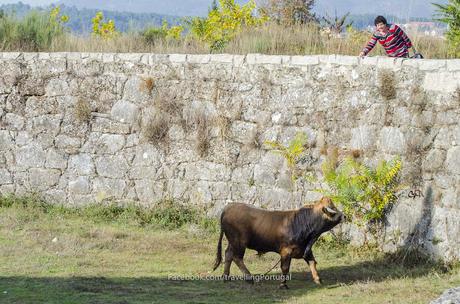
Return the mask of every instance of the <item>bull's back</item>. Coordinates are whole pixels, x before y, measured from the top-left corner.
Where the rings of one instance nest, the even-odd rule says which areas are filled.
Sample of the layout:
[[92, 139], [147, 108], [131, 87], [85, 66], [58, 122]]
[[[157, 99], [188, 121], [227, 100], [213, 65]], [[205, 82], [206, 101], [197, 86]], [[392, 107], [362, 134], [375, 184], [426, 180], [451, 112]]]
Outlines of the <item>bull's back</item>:
[[289, 219], [292, 215], [292, 211], [270, 211], [258, 208], [246, 204], [234, 203], [227, 206], [223, 211], [221, 224], [224, 232], [229, 242], [239, 246], [243, 246], [260, 251], [277, 251], [280, 244], [286, 236]]

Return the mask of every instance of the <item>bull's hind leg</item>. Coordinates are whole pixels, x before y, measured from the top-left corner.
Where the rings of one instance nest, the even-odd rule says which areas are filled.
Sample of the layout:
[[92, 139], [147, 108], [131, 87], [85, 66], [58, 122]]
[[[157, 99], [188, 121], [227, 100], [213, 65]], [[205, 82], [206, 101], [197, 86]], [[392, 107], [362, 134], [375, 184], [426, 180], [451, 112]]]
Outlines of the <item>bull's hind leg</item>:
[[284, 248], [286, 249], [281, 250], [280, 254], [281, 256], [281, 262], [282, 278], [281, 283], [279, 287], [281, 289], [288, 289], [287, 283], [286, 283], [289, 273], [291, 261], [291, 250], [288, 248]]
[[253, 284], [254, 282], [252, 275], [249, 271], [245, 264], [243, 260], [245, 252], [245, 249], [238, 249], [240, 250], [235, 250], [233, 260], [239, 268], [244, 275], [245, 277], [245, 281], [249, 283]]
[[304, 259], [309, 265], [311, 272], [313, 280], [317, 285], [321, 285], [321, 280], [320, 278], [316, 267], [317, 263], [313, 255], [312, 251], [310, 251], [306, 256]]
[[229, 279], [231, 264], [233, 260], [233, 251], [231, 245], [228, 245], [228, 246], [225, 252], [225, 259], [224, 272], [223, 276], [225, 282], [226, 281]]

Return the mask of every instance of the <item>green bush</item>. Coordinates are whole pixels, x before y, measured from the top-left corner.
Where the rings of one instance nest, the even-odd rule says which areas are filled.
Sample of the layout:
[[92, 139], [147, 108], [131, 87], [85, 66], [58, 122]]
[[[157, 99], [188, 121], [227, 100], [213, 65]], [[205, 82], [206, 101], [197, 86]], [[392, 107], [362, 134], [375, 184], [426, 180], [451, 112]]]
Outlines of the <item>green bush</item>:
[[362, 226], [368, 223], [381, 220], [390, 206], [395, 203], [397, 199], [396, 192], [400, 190], [400, 175], [402, 164], [400, 159], [396, 158], [388, 162], [384, 160], [380, 161], [376, 167], [372, 167], [355, 160], [351, 157], [347, 157], [343, 160], [339, 162], [336, 157], [332, 157], [328, 156], [327, 160], [322, 165], [323, 177], [329, 188], [328, 190], [321, 189], [321, 192], [329, 196], [342, 207], [346, 218], [355, 220], [355, 223]]
[[188, 23], [192, 36], [207, 44], [212, 52], [223, 50], [228, 43], [245, 27], [250, 28], [256, 27], [267, 22], [269, 19], [264, 16], [259, 17], [254, 14], [256, 7], [256, 3], [252, 0], [243, 5], [239, 5], [233, 0], [219, 0], [219, 5], [214, 4], [212, 9], [209, 12], [206, 18], [195, 17], [188, 21]]
[[152, 27], [145, 30], [141, 33], [141, 35], [146, 43], [150, 45], [155, 45], [158, 41], [175, 40], [180, 40], [182, 33], [184, 29], [182, 26], [178, 25], [174, 26], [170, 26], [165, 19], [161, 27]]
[[[376, 167], [369, 166], [356, 160], [351, 156], [339, 161], [339, 154], [338, 149], [334, 149], [328, 155], [326, 159], [321, 166], [323, 182], [328, 186], [327, 188], [317, 189], [317, 191], [332, 198], [334, 202], [341, 206], [346, 217], [357, 225], [367, 227], [367, 224], [377, 222], [383, 219], [386, 211], [396, 202], [397, 198], [396, 194], [401, 188], [400, 176], [402, 165], [400, 158], [398, 157], [390, 161], [381, 160]], [[306, 135], [302, 133], [298, 133], [288, 146], [284, 146], [278, 142], [266, 142], [275, 152], [283, 156], [286, 160], [294, 183], [299, 177], [303, 177], [303, 181], [309, 182], [318, 181], [315, 177], [299, 168], [299, 162], [304, 155], [307, 141]]]
[[5, 50], [17, 48], [26, 51], [39, 51], [48, 50], [55, 41], [65, 35], [65, 30], [64, 25], [68, 20], [68, 16], [59, 16], [59, 7], [53, 9], [48, 13], [43, 13], [36, 11], [32, 11], [21, 20], [17, 19], [13, 16], [4, 15], [0, 20], [0, 47]]
[[437, 20], [446, 23], [448, 26], [448, 30], [446, 33], [446, 37], [449, 43], [450, 49], [450, 53], [457, 58], [460, 57], [460, 0], [449, 0], [449, 4], [444, 5], [432, 3], [437, 7], [438, 16]]
[[141, 33], [141, 35], [146, 43], [151, 45], [155, 45], [158, 41], [161, 41], [166, 39], [167, 32], [165, 31], [161, 28], [156, 27], [152, 27], [145, 30]]

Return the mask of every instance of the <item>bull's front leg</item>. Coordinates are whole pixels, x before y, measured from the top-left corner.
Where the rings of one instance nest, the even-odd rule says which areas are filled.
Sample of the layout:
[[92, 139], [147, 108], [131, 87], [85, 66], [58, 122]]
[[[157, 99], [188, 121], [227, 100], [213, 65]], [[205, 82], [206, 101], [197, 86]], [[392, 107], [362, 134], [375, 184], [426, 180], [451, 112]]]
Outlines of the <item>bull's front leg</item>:
[[321, 280], [317, 271], [316, 264], [317, 266], [317, 263], [311, 250], [310, 251], [304, 259], [308, 264], [310, 268], [313, 280], [316, 284], [321, 285]]
[[281, 283], [279, 287], [281, 289], [288, 289], [287, 283], [286, 283], [289, 273], [290, 266], [291, 260], [291, 254], [292, 250], [290, 248], [286, 248], [282, 250], [281, 251], [281, 262], [282, 278]]
[[321, 280], [318, 274], [317, 269], [316, 267], [317, 263], [312, 252], [312, 247], [313, 245], [316, 241], [318, 237], [313, 237], [307, 244], [304, 253], [303, 257], [305, 261], [309, 264], [312, 276], [315, 283], [319, 285], [321, 284]]

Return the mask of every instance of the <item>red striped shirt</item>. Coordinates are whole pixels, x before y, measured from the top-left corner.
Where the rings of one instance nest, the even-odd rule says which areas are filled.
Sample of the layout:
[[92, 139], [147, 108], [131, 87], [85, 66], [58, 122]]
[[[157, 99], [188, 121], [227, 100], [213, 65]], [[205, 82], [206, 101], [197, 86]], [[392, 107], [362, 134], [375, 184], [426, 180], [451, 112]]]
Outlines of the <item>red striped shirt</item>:
[[412, 44], [409, 38], [401, 28], [395, 24], [389, 25], [389, 30], [386, 35], [379, 32], [375, 32], [368, 43], [363, 50], [364, 54], [367, 55], [374, 47], [378, 41], [384, 48], [388, 56], [393, 57], [408, 57], [409, 54], [408, 49], [412, 47]]

